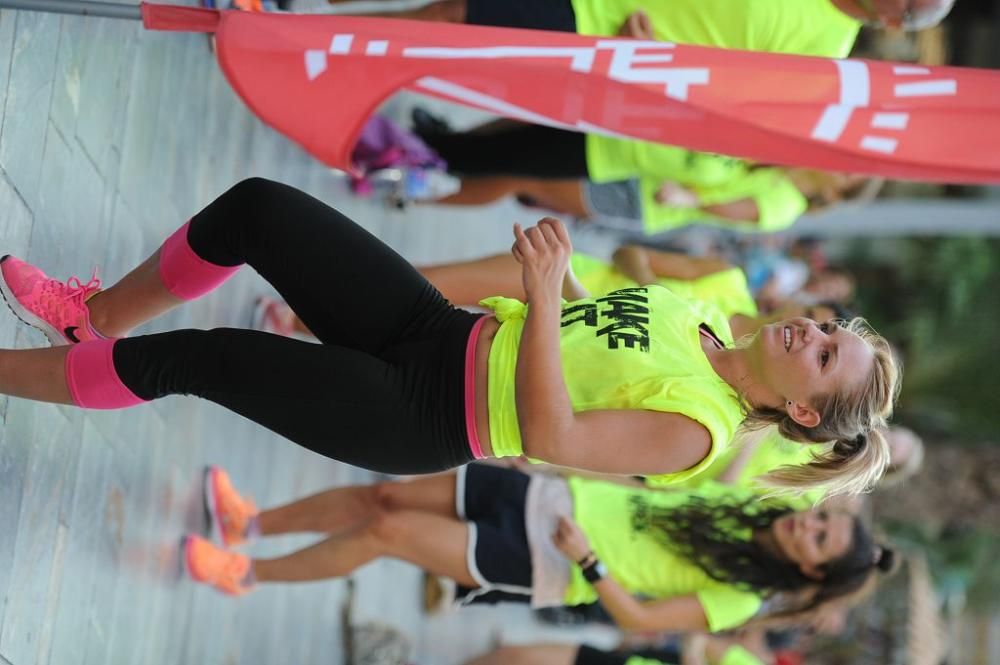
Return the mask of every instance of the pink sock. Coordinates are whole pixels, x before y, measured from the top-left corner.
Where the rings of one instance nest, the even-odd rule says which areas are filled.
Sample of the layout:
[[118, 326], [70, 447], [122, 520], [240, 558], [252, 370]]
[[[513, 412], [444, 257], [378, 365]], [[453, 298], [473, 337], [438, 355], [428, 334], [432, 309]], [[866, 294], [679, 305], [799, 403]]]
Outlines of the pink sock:
[[159, 260], [159, 274], [164, 285], [173, 295], [183, 300], [193, 300], [213, 290], [237, 271], [242, 266], [219, 266], [206, 261], [197, 255], [188, 243], [187, 236], [190, 220], [172, 234], [162, 245]]
[[113, 349], [116, 339], [106, 339], [83, 342], [73, 346], [67, 355], [65, 365], [66, 380], [74, 402], [78, 406], [91, 409], [119, 409], [137, 405], [145, 402], [123, 384], [114, 367], [113, 358]]

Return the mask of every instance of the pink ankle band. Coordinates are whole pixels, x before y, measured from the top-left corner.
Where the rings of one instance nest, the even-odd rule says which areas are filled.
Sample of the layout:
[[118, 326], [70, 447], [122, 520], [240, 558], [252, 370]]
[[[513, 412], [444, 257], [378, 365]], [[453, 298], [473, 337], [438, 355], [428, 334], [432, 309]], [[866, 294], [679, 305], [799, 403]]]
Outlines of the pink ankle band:
[[90, 409], [116, 409], [134, 406], [145, 402], [123, 384], [114, 367], [113, 358], [113, 349], [116, 339], [106, 339], [84, 342], [73, 346], [67, 354], [65, 368], [67, 384], [74, 402], [78, 406]]
[[206, 261], [197, 255], [188, 243], [187, 236], [190, 220], [168, 237], [161, 247], [159, 262], [159, 274], [164, 285], [173, 295], [183, 300], [193, 300], [213, 290], [235, 273], [242, 266], [219, 266]]

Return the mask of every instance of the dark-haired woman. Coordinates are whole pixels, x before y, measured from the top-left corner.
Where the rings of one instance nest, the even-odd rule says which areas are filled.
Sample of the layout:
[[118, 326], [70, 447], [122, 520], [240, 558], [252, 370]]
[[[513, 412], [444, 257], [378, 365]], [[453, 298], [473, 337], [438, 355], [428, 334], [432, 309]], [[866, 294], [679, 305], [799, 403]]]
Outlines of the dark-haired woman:
[[214, 468], [207, 476], [206, 497], [226, 544], [233, 545], [251, 536], [306, 531], [329, 533], [329, 538], [309, 548], [275, 559], [256, 559], [218, 547], [197, 536], [187, 537], [185, 558], [191, 577], [231, 594], [246, 593], [257, 583], [307, 581], [346, 576], [362, 565], [382, 556], [401, 559], [457, 581], [464, 602], [530, 601], [535, 607], [589, 603], [599, 599], [618, 624], [626, 630], [726, 630], [764, 615], [788, 617], [862, 590], [878, 567], [888, 568], [892, 554], [875, 544], [861, 522], [852, 515], [760, 505], [748, 492], [712, 485], [693, 492], [663, 492], [574, 477], [565, 479], [475, 464], [448, 474], [408, 482], [338, 488], [260, 514], [233, 489], [223, 471]]

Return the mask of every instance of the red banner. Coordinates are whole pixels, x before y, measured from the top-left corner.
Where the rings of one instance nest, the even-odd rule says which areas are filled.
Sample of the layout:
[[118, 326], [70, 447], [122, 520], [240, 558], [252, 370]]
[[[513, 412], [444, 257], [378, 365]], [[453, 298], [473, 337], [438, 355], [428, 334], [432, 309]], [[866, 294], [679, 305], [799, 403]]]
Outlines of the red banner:
[[356, 17], [246, 13], [143, 4], [145, 23], [149, 29], [208, 31], [215, 25], [219, 63], [234, 89], [260, 118], [331, 166], [348, 169], [351, 149], [366, 118], [394, 91], [404, 88], [513, 118], [580, 131], [641, 139], [749, 158], [762, 163], [795, 165], [908, 179], [962, 183], [1000, 183], [1000, 72], [985, 70], [771, 54], [559, 33]]

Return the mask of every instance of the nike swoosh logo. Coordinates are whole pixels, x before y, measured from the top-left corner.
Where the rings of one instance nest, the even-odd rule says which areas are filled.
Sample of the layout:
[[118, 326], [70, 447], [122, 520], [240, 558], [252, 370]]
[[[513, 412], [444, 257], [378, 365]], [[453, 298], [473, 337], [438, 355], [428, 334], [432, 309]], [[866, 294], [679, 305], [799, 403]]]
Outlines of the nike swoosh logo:
[[69, 326], [64, 329], [64, 333], [66, 337], [74, 343], [80, 343], [80, 341], [76, 335], [76, 332], [79, 328], [76, 326]]

